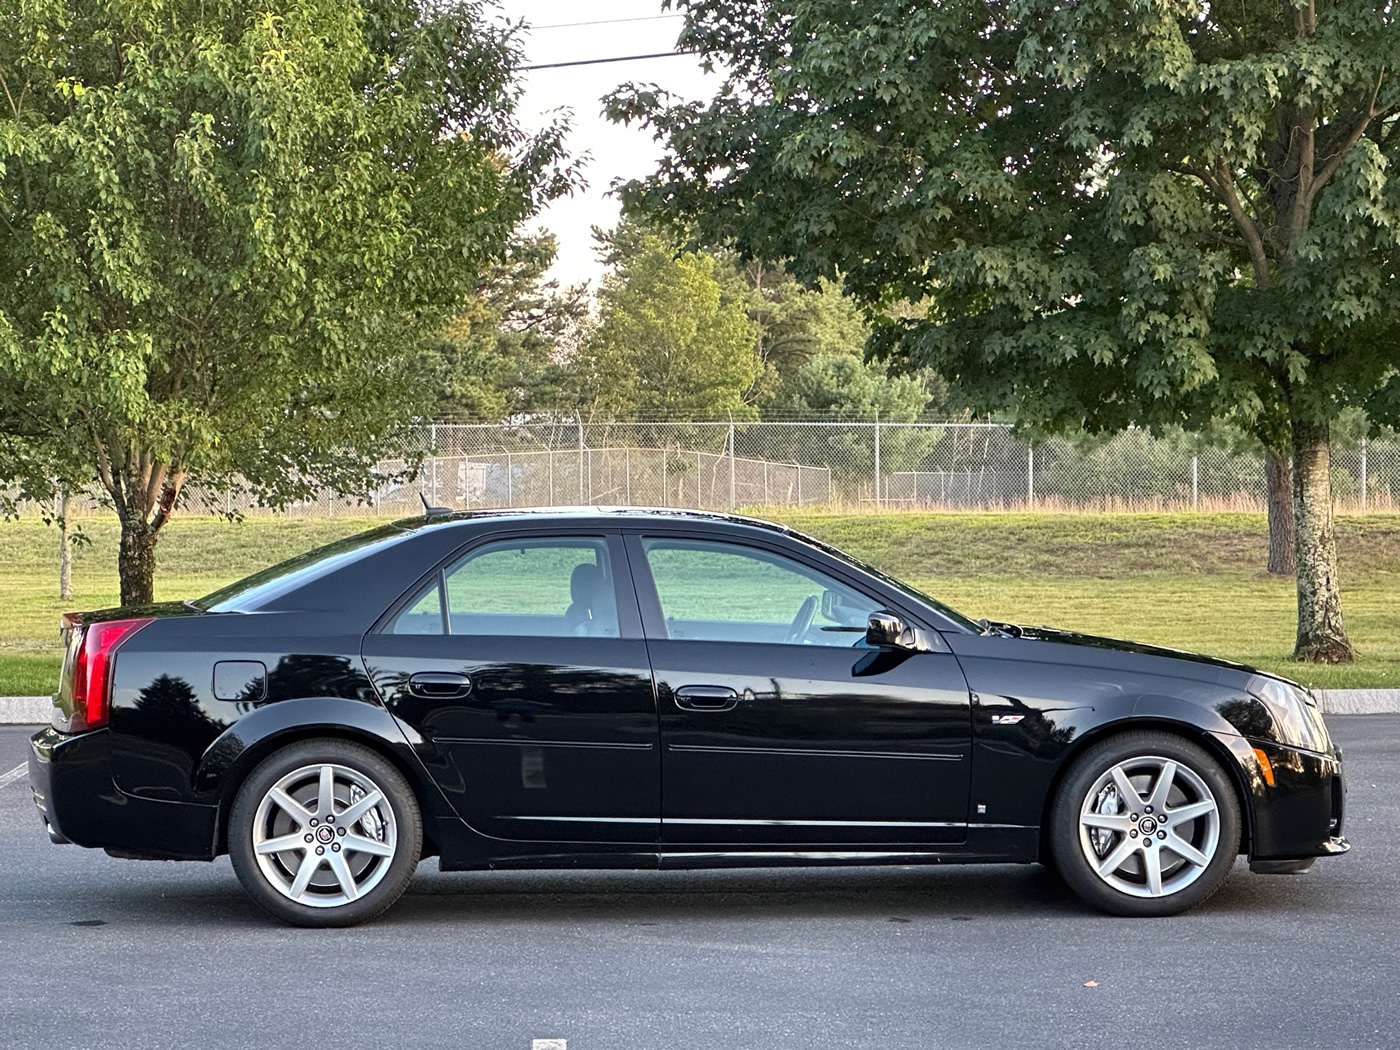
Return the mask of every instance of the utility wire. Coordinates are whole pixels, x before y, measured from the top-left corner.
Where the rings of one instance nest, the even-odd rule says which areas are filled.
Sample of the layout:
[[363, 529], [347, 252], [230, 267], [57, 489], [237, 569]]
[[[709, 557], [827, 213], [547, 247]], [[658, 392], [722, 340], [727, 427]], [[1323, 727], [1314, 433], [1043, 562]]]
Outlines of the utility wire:
[[529, 65], [518, 67], [520, 71], [538, 70], [621, 62], [648, 59], [671, 57], [679, 57], [694, 54], [689, 52], [671, 51], [673, 52], [645, 54], [596, 59], [571, 61], [546, 64]]
[[611, 24], [649, 21], [654, 20], [671, 19], [684, 17], [684, 13], [676, 12], [676, 13], [646, 16], [605, 19], [554, 24], [530, 25], [526, 28], [532, 31], [536, 30], [566, 28]]

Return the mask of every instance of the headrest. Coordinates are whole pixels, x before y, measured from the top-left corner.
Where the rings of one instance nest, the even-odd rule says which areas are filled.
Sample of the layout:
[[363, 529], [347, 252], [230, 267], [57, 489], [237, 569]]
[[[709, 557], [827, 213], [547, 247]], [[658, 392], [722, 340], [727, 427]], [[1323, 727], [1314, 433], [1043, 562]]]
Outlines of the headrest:
[[602, 571], [598, 565], [590, 563], [579, 563], [572, 571], [570, 582], [570, 593], [572, 602], [591, 607], [602, 591], [604, 583]]

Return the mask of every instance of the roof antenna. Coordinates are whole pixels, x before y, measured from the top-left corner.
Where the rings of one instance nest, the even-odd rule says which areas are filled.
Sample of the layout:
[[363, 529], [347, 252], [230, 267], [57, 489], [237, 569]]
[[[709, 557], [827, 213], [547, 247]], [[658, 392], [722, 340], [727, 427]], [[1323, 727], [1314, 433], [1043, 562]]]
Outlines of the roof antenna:
[[452, 508], [437, 506], [430, 506], [420, 489], [420, 499], [424, 508], [424, 516], [425, 520], [430, 520], [436, 517], [449, 516], [455, 513]]

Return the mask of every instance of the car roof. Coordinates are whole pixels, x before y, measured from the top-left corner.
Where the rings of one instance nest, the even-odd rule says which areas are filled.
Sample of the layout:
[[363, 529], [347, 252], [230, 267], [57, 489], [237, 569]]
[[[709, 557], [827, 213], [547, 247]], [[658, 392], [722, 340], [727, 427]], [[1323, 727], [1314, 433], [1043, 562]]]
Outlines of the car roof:
[[806, 538], [787, 526], [762, 519], [726, 512], [658, 507], [578, 505], [531, 508], [506, 508], [465, 511], [431, 511], [425, 515], [395, 520], [392, 525], [405, 530], [447, 523], [529, 521], [549, 520], [598, 522], [602, 521], [671, 522], [712, 522], [760, 528], [796, 538]]

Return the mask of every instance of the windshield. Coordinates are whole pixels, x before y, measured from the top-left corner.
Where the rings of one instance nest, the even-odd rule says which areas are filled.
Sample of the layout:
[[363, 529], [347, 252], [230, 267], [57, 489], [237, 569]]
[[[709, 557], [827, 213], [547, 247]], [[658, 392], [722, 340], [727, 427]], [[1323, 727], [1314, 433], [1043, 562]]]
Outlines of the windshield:
[[375, 549], [401, 539], [405, 532], [392, 525], [386, 525], [324, 546], [298, 556], [251, 575], [188, 604], [207, 612], [251, 612], [259, 610], [288, 593], [370, 553]]

